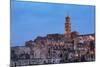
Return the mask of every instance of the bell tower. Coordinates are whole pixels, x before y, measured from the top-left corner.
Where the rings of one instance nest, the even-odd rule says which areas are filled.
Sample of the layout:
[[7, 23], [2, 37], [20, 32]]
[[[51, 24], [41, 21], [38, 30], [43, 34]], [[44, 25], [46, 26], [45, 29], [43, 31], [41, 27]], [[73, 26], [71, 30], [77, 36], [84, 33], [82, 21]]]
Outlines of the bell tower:
[[65, 32], [64, 33], [65, 37], [71, 37], [71, 25], [70, 16], [66, 16], [68, 17], [65, 17]]

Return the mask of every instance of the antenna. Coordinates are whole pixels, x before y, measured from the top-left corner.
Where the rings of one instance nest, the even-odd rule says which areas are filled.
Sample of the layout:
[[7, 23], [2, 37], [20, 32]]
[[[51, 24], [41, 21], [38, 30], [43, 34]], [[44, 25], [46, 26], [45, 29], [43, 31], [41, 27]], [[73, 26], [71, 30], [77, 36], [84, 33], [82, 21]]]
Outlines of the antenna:
[[69, 16], [69, 12], [67, 12], [67, 16]]
[[65, 16], [70, 16], [69, 12], [68, 10], [65, 14]]

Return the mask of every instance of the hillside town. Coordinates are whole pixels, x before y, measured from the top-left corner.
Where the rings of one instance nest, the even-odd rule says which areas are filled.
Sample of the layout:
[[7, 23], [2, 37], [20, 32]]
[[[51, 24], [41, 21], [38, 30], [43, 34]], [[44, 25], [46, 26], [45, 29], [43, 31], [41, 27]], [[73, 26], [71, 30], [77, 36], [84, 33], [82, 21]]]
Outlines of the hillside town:
[[95, 33], [85, 34], [81, 35], [79, 32], [75, 31], [72, 32], [71, 29], [71, 20], [70, 16], [66, 16], [68, 17], [65, 17], [65, 29], [64, 34], [54, 33], [56, 34], [46, 34], [48, 35], [41, 37], [43, 36], [36, 36], [38, 37], [33, 40], [30, 40], [26, 42], [25, 41], [25, 46], [19, 46], [11, 47], [11, 67], [22, 66], [32, 65], [49, 64], [54, 64], [65, 63], [82, 62], [86, 62], [95, 61]]

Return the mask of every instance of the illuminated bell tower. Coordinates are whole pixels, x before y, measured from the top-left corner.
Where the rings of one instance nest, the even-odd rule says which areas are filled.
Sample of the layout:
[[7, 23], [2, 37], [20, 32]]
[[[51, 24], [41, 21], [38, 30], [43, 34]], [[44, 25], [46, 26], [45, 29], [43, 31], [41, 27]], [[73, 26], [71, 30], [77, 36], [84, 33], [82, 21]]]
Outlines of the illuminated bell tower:
[[64, 33], [65, 37], [71, 37], [71, 24], [70, 17], [68, 15], [65, 19], [65, 32]]

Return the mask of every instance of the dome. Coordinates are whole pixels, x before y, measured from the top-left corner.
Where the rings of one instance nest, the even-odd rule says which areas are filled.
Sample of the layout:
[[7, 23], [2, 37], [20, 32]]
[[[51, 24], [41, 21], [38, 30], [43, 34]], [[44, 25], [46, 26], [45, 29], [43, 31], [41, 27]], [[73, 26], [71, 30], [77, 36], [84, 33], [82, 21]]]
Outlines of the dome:
[[79, 35], [80, 35], [80, 33], [76, 31], [74, 31], [70, 34]]
[[75, 31], [71, 33], [71, 37], [73, 38], [78, 36], [79, 34], [80, 36], [80, 33]]

